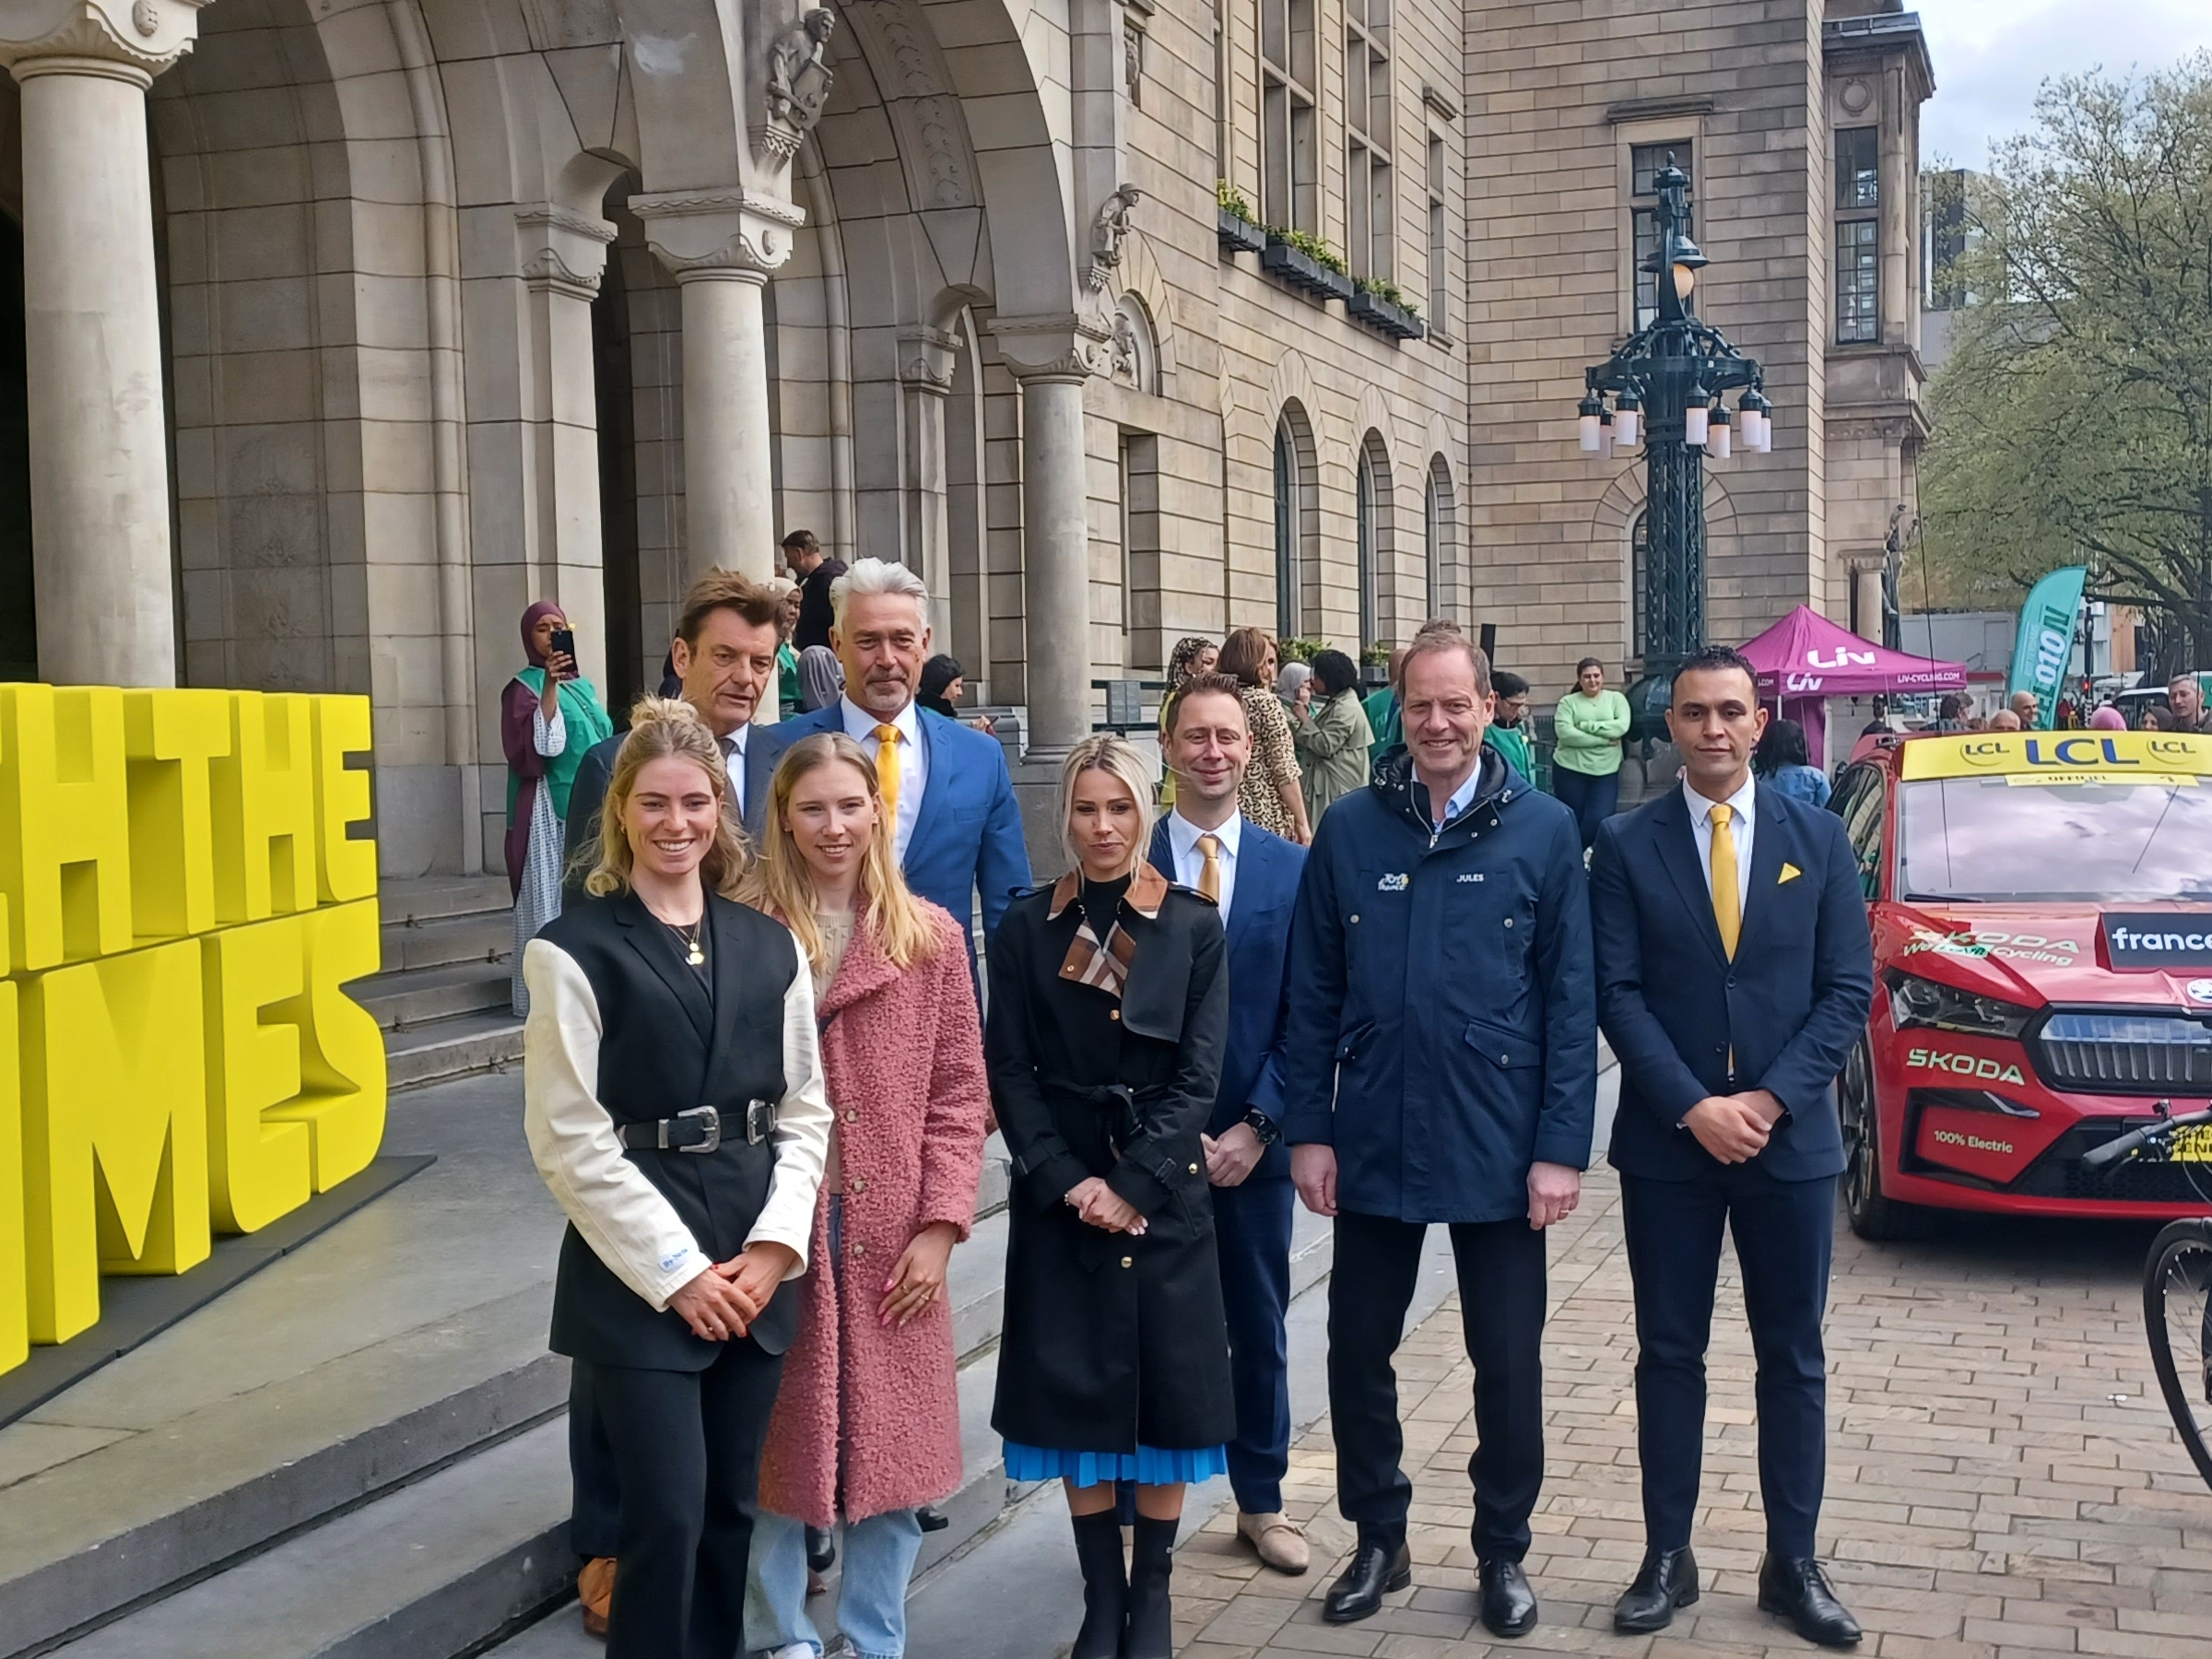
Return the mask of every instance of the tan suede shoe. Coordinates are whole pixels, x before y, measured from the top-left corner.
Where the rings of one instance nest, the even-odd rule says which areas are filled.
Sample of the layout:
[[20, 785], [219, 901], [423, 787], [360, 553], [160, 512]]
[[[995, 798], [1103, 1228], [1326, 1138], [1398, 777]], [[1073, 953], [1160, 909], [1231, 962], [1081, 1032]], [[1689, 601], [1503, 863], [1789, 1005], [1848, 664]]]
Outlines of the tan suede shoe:
[[587, 1635], [604, 1641], [607, 1637], [609, 1616], [616, 1576], [616, 1560], [612, 1558], [590, 1558], [579, 1573], [577, 1587], [584, 1630]]
[[1264, 1514], [1240, 1512], [1237, 1523], [1238, 1534], [1253, 1547], [1262, 1562], [1274, 1571], [1290, 1576], [1303, 1575], [1310, 1568], [1310, 1547], [1301, 1528], [1280, 1512]]

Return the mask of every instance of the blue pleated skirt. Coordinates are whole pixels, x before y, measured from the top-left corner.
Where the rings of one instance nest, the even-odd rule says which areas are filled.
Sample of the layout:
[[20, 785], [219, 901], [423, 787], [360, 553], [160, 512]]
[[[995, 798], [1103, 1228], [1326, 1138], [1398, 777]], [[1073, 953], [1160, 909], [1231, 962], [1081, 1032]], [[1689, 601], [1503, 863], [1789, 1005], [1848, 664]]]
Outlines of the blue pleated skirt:
[[1169, 1450], [1139, 1445], [1133, 1455], [1041, 1448], [1008, 1441], [1003, 1443], [1007, 1478], [1022, 1482], [1061, 1478], [1078, 1488], [1122, 1480], [1147, 1486], [1200, 1482], [1227, 1472], [1226, 1446]]

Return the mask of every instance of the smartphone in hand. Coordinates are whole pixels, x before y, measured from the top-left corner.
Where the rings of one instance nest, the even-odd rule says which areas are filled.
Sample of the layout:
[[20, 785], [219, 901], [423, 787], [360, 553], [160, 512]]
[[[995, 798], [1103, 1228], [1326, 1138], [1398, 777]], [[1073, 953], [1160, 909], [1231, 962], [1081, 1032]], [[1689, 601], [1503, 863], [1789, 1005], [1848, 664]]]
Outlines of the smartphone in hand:
[[575, 636], [572, 629], [564, 628], [554, 630], [550, 636], [549, 652], [566, 655], [570, 660], [571, 667], [561, 677], [575, 677]]

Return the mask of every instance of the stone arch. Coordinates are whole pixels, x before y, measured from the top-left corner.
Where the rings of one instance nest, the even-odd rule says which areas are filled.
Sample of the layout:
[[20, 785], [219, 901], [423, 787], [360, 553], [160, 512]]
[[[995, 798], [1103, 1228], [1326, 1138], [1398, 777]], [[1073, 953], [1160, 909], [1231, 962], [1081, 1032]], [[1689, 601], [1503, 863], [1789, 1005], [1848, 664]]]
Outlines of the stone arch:
[[1151, 313], [1143, 298], [1134, 290], [1125, 290], [1117, 298], [1112, 316], [1109, 352], [1109, 377], [1149, 395], [1160, 394], [1163, 378], [1159, 335]]
[[1431, 616], [1452, 616], [1465, 623], [1459, 570], [1459, 512], [1452, 469], [1444, 449], [1432, 447], [1425, 473], [1423, 497], [1424, 565], [1424, 609]]
[[1134, 230], [1124, 241], [1120, 276], [1125, 293], [1135, 298], [1142, 305], [1150, 326], [1156, 359], [1156, 383], [1146, 389], [1161, 395], [1174, 395], [1177, 341], [1176, 317], [1173, 292], [1163, 275], [1149, 240], [1141, 230]]

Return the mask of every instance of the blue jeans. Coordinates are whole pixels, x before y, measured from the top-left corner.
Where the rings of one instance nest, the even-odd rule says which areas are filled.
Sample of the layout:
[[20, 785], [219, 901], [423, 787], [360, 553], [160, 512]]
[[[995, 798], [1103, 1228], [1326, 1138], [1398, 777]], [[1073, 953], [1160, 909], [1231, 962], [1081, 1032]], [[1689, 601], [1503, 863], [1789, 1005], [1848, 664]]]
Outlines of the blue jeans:
[[[842, 1526], [841, 1573], [838, 1593], [838, 1624], [860, 1659], [905, 1659], [905, 1598], [923, 1537], [915, 1512], [900, 1509]], [[807, 1643], [818, 1656], [826, 1646], [806, 1608], [806, 1571], [803, 1524], [762, 1510], [755, 1523], [745, 1633], [748, 1648], [774, 1651], [796, 1643]]]
[[1601, 776], [1581, 773], [1555, 764], [1553, 771], [1553, 795], [1575, 813], [1583, 850], [1589, 852], [1602, 825], [1618, 808], [1619, 776], [1618, 771]]

